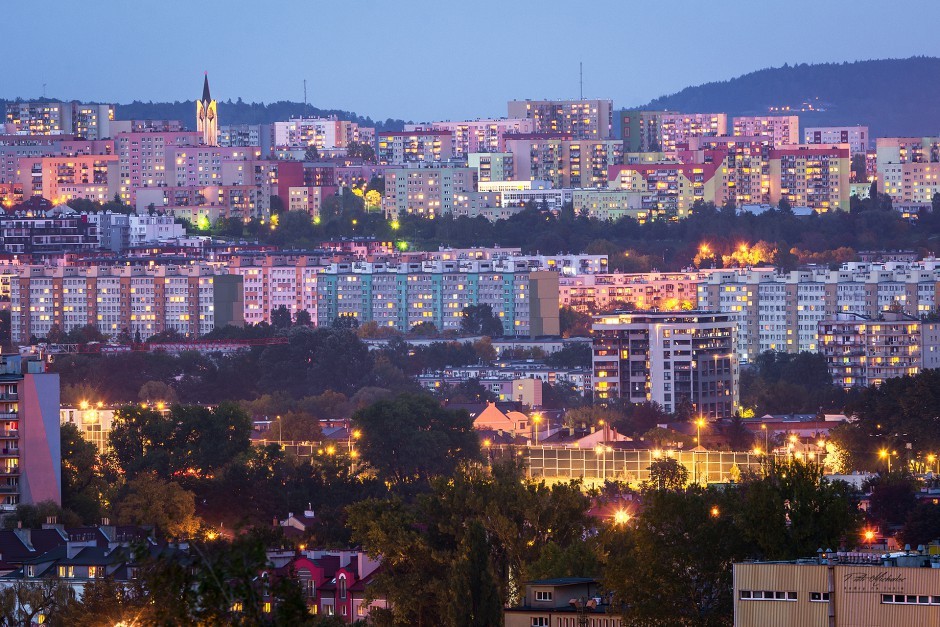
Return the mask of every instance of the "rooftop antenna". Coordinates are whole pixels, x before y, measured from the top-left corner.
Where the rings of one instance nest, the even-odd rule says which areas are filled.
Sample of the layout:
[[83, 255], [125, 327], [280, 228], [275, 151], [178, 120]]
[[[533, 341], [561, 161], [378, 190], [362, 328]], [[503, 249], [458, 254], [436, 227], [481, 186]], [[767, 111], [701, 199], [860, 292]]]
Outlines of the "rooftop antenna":
[[43, 84], [42, 97], [45, 98], [46, 96], [46, 83], [44, 82]]
[[580, 100], [583, 100], [583, 62], [579, 62], [579, 72], [580, 80], [579, 78], [580, 86]]
[[304, 78], [303, 82], [304, 104], [302, 117], [305, 117], [307, 113], [307, 87], [306, 83], [308, 82]]

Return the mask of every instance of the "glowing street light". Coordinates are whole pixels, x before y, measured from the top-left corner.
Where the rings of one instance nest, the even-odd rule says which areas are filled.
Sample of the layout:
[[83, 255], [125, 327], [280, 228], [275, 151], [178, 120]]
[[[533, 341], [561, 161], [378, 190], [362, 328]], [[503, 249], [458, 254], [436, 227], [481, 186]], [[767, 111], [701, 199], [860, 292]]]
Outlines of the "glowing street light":
[[[932, 453], [927, 455], [927, 460], [930, 465], [934, 464], [934, 462], [938, 460], [938, 456]], [[940, 474], [940, 462], [938, 462], [937, 467], [937, 474]]]
[[710, 511], [710, 515], [715, 518], [717, 518], [720, 514], [720, 510], [717, 506], [713, 506]]
[[705, 426], [706, 422], [704, 418], [699, 417], [695, 422], [697, 429], [697, 442], [699, 446], [702, 446], [701, 435], [701, 429]]
[[630, 514], [622, 508], [619, 509], [614, 512], [614, 520], [615, 524], [619, 525], [623, 525], [629, 522], [631, 518]]
[[769, 451], [768, 437], [769, 437], [768, 429], [766, 423], [762, 423], [761, 425], [761, 429], [763, 430], [765, 438], [765, 450]]
[[532, 419], [534, 427], [534, 437], [535, 445], [538, 445], [538, 438], [539, 426], [542, 420], [542, 414], [538, 412], [533, 414]]
[[886, 449], [881, 449], [878, 454], [880, 458], [887, 460], [887, 471], [889, 475], [891, 471], [891, 457], [892, 453]]

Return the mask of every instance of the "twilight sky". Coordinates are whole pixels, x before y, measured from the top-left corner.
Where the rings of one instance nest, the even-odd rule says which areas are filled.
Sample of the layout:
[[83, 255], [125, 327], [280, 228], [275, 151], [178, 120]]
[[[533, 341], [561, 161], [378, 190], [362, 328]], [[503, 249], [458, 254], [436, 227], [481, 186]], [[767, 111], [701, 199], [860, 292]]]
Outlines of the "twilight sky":
[[762, 0], [517, 0], [279, 0], [159, 0], [155, 2], [104, 0], [76, 4], [73, 0], [43, 0], [43, 27], [35, 28], [38, 6], [29, 2], [2, 2], [0, 48], [6, 69], [0, 71], [0, 98], [36, 97], [44, 93], [55, 98], [120, 102], [139, 100], [192, 100], [200, 95], [204, 69], [209, 72], [213, 96], [220, 100], [243, 98], [247, 101], [303, 100], [302, 79], [308, 79], [308, 101], [319, 107], [347, 109], [376, 118], [397, 117], [418, 121], [505, 115], [507, 99], [578, 97], [578, 61], [584, 61], [584, 96], [613, 98], [615, 106], [635, 106], [690, 85], [729, 78], [769, 66], [919, 55], [940, 56], [940, 40], [911, 25], [939, 23], [940, 3], [936, 0], [790, 0], [781, 3]]

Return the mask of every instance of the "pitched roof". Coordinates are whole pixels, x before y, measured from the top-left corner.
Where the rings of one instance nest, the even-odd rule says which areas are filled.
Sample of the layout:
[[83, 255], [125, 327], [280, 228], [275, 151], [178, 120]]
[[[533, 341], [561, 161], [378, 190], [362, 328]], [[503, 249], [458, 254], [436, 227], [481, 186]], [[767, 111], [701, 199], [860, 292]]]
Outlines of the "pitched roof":
[[211, 102], [211, 98], [208, 79], [207, 71], [204, 78], [204, 84], [202, 97], [202, 101], [207, 103]]

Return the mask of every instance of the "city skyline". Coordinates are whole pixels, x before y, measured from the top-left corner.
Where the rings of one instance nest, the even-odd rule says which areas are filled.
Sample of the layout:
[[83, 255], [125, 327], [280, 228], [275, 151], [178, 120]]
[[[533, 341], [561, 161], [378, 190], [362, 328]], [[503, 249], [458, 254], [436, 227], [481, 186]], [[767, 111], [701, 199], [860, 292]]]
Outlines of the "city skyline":
[[[784, 14], [771, 7], [747, 6], [748, 24], [769, 24], [767, 28], [736, 29], [734, 37], [702, 38], [702, 33], [719, 33], [734, 26], [733, 11], [745, 7], [741, 2], [720, 1], [723, 10], [680, 21], [666, 7], [648, 5], [625, 7], [606, 1], [592, 15], [565, 16], [562, 2], [497, 4], [488, 0], [469, 16], [450, 6], [422, 0], [392, 5], [369, 1], [358, 3], [363, 12], [351, 21], [345, 7], [293, 3], [278, 12], [262, 12], [244, 20], [248, 4], [240, 0], [227, 3], [206, 2], [194, 9], [177, 0], [169, 0], [160, 16], [133, 5], [118, 11], [85, 12], [45, 26], [45, 36], [62, 42], [81, 32], [114, 32], [114, 37], [97, 40], [95, 63], [79, 63], [79, 57], [56, 61], [51, 48], [37, 47], [27, 29], [11, 31], [2, 46], [10, 51], [32, 49], [39, 62], [12, 66], [6, 74], [0, 98], [56, 98], [110, 102], [191, 100], [206, 70], [211, 75], [214, 95], [223, 101], [303, 101], [303, 80], [307, 81], [307, 100], [316, 107], [345, 109], [376, 118], [399, 118], [417, 121], [505, 115], [506, 100], [530, 98], [575, 98], [579, 96], [579, 62], [584, 64], [584, 97], [612, 98], [616, 107], [634, 107], [690, 86], [723, 80], [768, 67], [940, 54], [940, 44], [906, 37], [907, 26], [894, 18], [894, 7], [871, 1], [856, 2], [851, 13], [838, 4], [792, 3]], [[564, 52], [567, 43], [590, 42], [593, 48], [575, 45], [574, 52], [557, 55], [553, 63], [528, 63], [529, 45], [556, 45]], [[940, 17], [940, 5], [919, 1], [908, 7], [926, 21]], [[6, 12], [11, 24], [30, 20], [26, 7], [11, 6]], [[787, 46], [765, 46], [769, 32], [781, 33]], [[417, 68], [390, 82], [388, 73], [399, 72], [407, 64]], [[879, 38], [856, 36], [877, 24]], [[171, 31], [177, 44], [166, 47], [163, 37]], [[631, 24], [661, 24], [661, 28], [631, 28]], [[664, 40], [668, 41], [672, 54], [658, 52]], [[460, 46], [459, 32], [469, 34]], [[348, 28], [331, 26], [348, 20]]]

